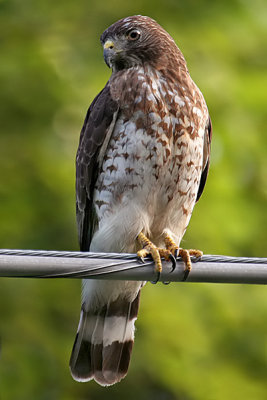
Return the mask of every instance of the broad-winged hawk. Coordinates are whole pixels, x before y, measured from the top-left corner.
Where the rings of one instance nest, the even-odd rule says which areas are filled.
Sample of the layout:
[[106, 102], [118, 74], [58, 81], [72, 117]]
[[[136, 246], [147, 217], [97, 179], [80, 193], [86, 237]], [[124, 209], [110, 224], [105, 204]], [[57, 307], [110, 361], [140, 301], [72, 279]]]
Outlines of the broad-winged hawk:
[[[137, 15], [120, 20], [109, 27], [101, 36], [105, 61], [112, 70], [112, 75], [103, 90], [96, 96], [87, 113], [81, 133], [76, 162], [76, 197], [78, 230], [81, 251], [108, 252], [136, 252], [141, 257], [151, 254], [155, 262], [157, 272], [161, 270], [160, 256], [181, 255], [185, 262], [187, 272], [190, 268], [190, 252], [179, 248], [180, 243], [189, 222], [194, 205], [201, 195], [208, 174], [211, 133], [211, 122], [203, 95], [190, 77], [184, 57], [170, 35], [151, 18]], [[121, 380], [127, 374], [134, 337], [134, 325], [137, 315], [142, 282], [83, 280], [82, 306], [80, 322], [70, 361], [71, 374], [75, 380], [84, 381], [93, 379], [103, 386], [111, 385]]]

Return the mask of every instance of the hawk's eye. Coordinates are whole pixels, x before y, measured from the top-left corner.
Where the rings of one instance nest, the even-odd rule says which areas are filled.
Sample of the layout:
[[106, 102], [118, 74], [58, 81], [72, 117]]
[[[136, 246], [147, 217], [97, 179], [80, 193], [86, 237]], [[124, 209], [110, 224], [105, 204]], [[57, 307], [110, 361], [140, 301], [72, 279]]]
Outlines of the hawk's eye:
[[127, 37], [128, 39], [133, 41], [139, 39], [139, 38], [141, 35], [140, 31], [136, 29], [134, 29], [132, 30], [127, 33]]

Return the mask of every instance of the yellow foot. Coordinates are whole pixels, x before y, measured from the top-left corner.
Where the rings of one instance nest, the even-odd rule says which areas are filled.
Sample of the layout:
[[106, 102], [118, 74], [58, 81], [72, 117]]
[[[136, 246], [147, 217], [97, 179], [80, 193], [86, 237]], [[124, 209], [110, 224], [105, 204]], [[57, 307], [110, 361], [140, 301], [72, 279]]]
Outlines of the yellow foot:
[[190, 256], [193, 256], [197, 258], [198, 259], [202, 257], [203, 256], [203, 252], [199, 250], [191, 249], [187, 250], [185, 249], [179, 248], [178, 256], [180, 256], [183, 261], [185, 265], [184, 277], [183, 277], [182, 281], [185, 281], [187, 278], [192, 268], [192, 266]]
[[192, 268], [190, 256], [192, 256], [197, 259], [202, 258], [203, 252], [199, 250], [191, 249], [187, 250], [179, 247], [174, 241], [168, 233], [164, 232], [164, 241], [166, 249], [156, 247], [142, 232], [138, 235], [137, 239], [142, 247], [142, 249], [137, 252], [137, 256], [143, 261], [146, 256], [150, 255], [155, 263], [155, 271], [157, 274], [157, 278], [155, 283], [159, 280], [160, 274], [162, 271], [162, 266], [161, 257], [165, 258], [166, 261], [172, 260], [172, 272], [176, 266], [176, 259], [179, 255], [183, 261], [185, 265], [184, 276], [182, 282], [186, 280]]
[[176, 265], [176, 261], [172, 253], [168, 248], [166, 249], [156, 247], [141, 231], [137, 238], [139, 242], [142, 247], [142, 249], [137, 252], [137, 256], [143, 261], [144, 261], [144, 257], [151, 255], [152, 258], [155, 264], [155, 270], [157, 274], [157, 276], [156, 283], [159, 279], [160, 274], [162, 271], [162, 266], [161, 257], [165, 258], [166, 261], [171, 260], [173, 265], [173, 269], [171, 270], [174, 270]]
[[164, 240], [166, 248], [175, 258], [176, 259], [178, 255], [179, 249], [179, 247], [174, 241], [169, 234], [165, 232], [164, 235]]
[[166, 247], [174, 256], [176, 260], [179, 255], [183, 261], [185, 265], [185, 267], [184, 276], [182, 280], [185, 281], [187, 278], [192, 268], [192, 266], [190, 256], [194, 256], [198, 259], [202, 257], [203, 253], [202, 251], [193, 249], [186, 250], [186, 249], [179, 248], [179, 246], [177, 245], [169, 234], [165, 232], [164, 235], [164, 239]]

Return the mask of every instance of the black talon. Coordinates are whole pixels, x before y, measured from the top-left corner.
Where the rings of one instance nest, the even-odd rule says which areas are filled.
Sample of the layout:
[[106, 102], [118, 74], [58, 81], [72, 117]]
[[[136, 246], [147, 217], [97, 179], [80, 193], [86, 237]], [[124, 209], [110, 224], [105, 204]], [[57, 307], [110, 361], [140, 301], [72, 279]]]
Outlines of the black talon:
[[182, 281], [186, 281], [189, 275], [190, 271], [191, 270], [187, 269], [184, 271], [184, 275]]
[[162, 283], [165, 285], [168, 285], [172, 282], [168, 281], [163, 281]]
[[172, 263], [172, 268], [171, 273], [175, 270], [176, 266], [176, 257], [171, 254], [170, 255], [169, 257]]
[[177, 259], [179, 251], [179, 249], [175, 249], [174, 254], [174, 258]]
[[157, 272], [157, 276], [155, 281], [151, 281], [152, 284], [154, 284], [158, 283], [160, 276], [161, 273], [159, 271], [155, 271]]

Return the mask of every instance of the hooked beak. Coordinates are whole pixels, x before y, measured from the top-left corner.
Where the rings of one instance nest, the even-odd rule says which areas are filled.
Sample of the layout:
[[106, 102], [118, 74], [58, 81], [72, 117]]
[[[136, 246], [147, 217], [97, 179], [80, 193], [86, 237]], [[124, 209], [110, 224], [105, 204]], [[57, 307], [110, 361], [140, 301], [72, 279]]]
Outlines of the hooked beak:
[[111, 67], [111, 58], [116, 52], [115, 48], [114, 43], [112, 40], [107, 40], [104, 44], [103, 49], [104, 47], [104, 58], [105, 62], [110, 69]]

